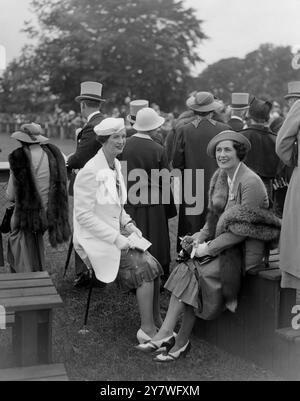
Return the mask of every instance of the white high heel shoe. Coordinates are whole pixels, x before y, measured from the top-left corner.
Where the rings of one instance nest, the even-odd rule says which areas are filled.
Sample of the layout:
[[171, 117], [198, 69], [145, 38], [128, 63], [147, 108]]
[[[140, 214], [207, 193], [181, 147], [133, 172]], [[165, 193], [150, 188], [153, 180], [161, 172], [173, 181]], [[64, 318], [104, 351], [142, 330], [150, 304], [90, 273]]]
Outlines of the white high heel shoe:
[[172, 335], [170, 336], [169, 336], [160, 340], [154, 341], [151, 340], [144, 343], [140, 344], [134, 347], [138, 350], [147, 353], [155, 351], [160, 348], [163, 343], [168, 341], [174, 336]]
[[151, 337], [148, 335], [140, 328], [137, 332], [136, 336], [139, 343], [140, 344], [142, 344], [146, 342], [151, 340]]
[[191, 344], [189, 340], [183, 347], [176, 351], [171, 353], [170, 352], [164, 353], [162, 353], [158, 355], [154, 358], [152, 359], [156, 362], [172, 362], [182, 357], [186, 357], [187, 353], [189, 352], [191, 348]]

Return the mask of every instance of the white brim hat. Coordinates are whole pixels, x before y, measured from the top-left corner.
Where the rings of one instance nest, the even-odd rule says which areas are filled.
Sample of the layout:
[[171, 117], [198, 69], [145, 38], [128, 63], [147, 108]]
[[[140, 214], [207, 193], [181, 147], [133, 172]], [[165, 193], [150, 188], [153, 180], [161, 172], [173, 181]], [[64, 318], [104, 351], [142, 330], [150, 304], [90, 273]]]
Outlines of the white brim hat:
[[134, 123], [133, 128], [138, 131], [151, 131], [156, 129], [163, 125], [166, 119], [160, 116], [159, 116], [157, 112], [153, 109], [148, 107], [145, 107], [137, 112], [135, 125]]

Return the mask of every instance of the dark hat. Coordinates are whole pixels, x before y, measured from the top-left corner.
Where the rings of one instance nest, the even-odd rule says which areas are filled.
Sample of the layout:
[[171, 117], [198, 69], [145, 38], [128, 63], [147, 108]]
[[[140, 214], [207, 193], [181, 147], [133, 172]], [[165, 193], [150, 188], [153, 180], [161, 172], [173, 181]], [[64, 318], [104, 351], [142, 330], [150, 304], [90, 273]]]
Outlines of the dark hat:
[[229, 140], [231, 141], [235, 141], [245, 145], [247, 153], [251, 148], [251, 144], [249, 140], [242, 134], [241, 133], [230, 130], [226, 130], [221, 132], [211, 139], [207, 147], [207, 153], [209, 157], [215, 158], [215, 151], [217, 144], [223, 141]]
[[102, 94], [102, 89], [103, 85], [100, 83], [92, 81], [81, 82], [81, 91], [80, 95], [75, 98], [76, 101], [79, 102], [83, 100], [92, 100], [100, 102], [104, 102], [105, 100], [101, 98]]
[[254, 98], [251, 103], [249, 110], [249, 117], [254, 119], [255, 120], [259, 120], [268, 121], [270, 117], [270, 112], [272, 108], [272, 103], [268, 101], [263, 101], [256, 98]]
[[22, 142], [32, 144], [44, 142], [48, 141], [48, 138], [42, 135], [43, 131], [40, 125], [35, 123], [27, 123], [29, 124], [25, 124], [21, 125], [20, 129], [12, 134], [11, 137]]

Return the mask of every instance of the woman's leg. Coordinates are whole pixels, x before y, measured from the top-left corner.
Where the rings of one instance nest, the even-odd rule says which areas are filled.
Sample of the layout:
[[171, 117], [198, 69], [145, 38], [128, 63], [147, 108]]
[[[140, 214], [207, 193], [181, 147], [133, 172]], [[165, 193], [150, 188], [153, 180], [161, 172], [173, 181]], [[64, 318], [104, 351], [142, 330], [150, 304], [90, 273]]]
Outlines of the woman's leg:
[[176, 337], [175, 344], [171, 350], [168, 352], [174, 352], [178, 350], [186, 345], [190, 337], [195, 321], [195, 316], [194, 309], [192, 306], [184, 304], [185, 308], [183, 317], [180, 329], [177, 336]]
[[162, 325], [160, 329], [156, 335], [152, 338], [153, 341], [160, 340], [167, 337], [172, 335], [177, 322], [180, 315], [184, 310], [184, 304], [177, 299], [172, 293], [170, 300], [168, 310], [166, 316]]
[[154, 320], [156, 327], [160, 328], [161, 327], [163, 322], [160, 311], [160, 277], [157, 277], [154, 281], [154, 285], [153, 304], [153, 314]]
[[149, 282], [143, 282], [141, 286], [136, 289], [136, 296], [140, 315], [141, 323], [141, 329], [152, 338], [156, 332], [156, 328], [153, 317], [153, 303], [154, 289], [154, 285], [153, 281]]

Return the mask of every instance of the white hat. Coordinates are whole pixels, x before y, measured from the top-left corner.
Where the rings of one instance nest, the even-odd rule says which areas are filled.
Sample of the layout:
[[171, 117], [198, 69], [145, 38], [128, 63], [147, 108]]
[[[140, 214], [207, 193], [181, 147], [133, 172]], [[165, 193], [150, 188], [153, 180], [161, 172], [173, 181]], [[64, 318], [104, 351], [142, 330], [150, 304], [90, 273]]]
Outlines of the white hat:
[[138, 131], [151, 131], [156, 129], [160, 127], [165, 121], [164, 117], [159, 116], [157, 112], [151, 108], [147, 107], [140, 109], [137, 113], [136, 118], [136, 122], [133, 126], [134, 129]]
[[130, 114], [127, 116], [127, 120], [131, 123], [135, 123], [136, 119], [136, 115], [139, 110], [146, 107], [149, 107], [149, 101], [147, 100], [134, 100], [130, 102]]
[[119, 133], [120, 131], [125, 130], [124, 118], [118, 118], [110, 117], [103, 120], [93, 128], [97, 136], [109, 136], [115, 133]]

